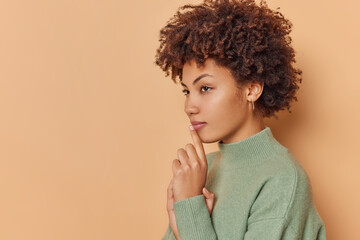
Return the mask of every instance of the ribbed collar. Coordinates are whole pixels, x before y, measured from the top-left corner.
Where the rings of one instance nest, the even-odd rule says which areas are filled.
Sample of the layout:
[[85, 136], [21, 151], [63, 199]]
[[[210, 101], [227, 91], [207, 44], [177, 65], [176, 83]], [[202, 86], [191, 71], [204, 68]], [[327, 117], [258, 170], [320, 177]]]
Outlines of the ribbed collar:
[[234, 163], [248, 163], [257, 162], [260, 160], [262, 161], [274, 154], [274, 145], [279, 144], [274, 137], [269, 127], [266, 126], [263, 130], [247, 138], [237, 142], [227, 144], [218, 142], [218, 146], [220, 150], [222, 157], [221, 164], [225, 167], [230, 166], [234, 166]]

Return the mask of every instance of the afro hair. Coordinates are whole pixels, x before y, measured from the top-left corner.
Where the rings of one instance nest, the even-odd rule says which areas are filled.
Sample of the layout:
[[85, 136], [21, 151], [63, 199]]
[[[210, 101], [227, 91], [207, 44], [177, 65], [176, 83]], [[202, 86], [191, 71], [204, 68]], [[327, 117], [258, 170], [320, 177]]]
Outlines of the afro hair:
[[185, 63], [194, 59], [198, 66], [202, 66], [207, 58], [213, 58], [217, 65], [228, 68], [239, 86], [248, 82], [256, 82], [264, 84], [262, 95], [255, 103], [257, 109], [261, 112], [263, 117], [276, 116], [275, 112], [287, 108], [290, 113], [290, 104], [293, 100], [297, 101], [295, 94], [298, 89], [298, 85], [302, 80], [302, 74], [301, 70], [294, 68], [295, 58], [295, 52], [291, 45], [291, 39], [289, 35], [293, 24], [283, 16], [280, 12], [271, 10], [263, 0], [258, 6], [254, 0], [206, 0], [200, 5], [183, 5], [160, 31], [160, 45], [156, 52], [156, 64], [169, 76], [171, 72], [171, 78], [176, 84], [176, 76], [182, 81], [182, 70]]

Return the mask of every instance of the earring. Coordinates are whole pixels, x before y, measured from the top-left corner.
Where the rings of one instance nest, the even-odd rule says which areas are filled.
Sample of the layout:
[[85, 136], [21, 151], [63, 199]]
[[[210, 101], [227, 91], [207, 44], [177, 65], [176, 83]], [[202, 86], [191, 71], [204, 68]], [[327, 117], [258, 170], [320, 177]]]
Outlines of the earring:
[[254, 104], [254, 101], [251, 101], [253, 112], [255, 108]]

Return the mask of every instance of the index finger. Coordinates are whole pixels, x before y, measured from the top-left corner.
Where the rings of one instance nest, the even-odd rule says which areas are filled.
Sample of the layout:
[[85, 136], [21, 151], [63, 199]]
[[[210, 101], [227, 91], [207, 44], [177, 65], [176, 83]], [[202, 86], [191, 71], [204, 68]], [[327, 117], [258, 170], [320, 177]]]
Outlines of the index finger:
[[193, 140], [195, 149], [202, 163], [207, 164], [206, 155], [203, 146], [202, 142], [197, 132], [193, 127], [191, 124], [189, 127], [190, 128], [190, 132], [192, 139]]

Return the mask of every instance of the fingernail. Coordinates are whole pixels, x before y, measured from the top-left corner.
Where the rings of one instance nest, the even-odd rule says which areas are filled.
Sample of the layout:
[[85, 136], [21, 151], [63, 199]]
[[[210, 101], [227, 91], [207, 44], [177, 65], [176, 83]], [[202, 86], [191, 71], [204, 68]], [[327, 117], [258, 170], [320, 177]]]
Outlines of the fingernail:
[[194, 127], [191, 125], [189, 126], [190, 130], [194, 130]]
[[210, 192], [205, 188], [204, 189], [206, 193], [208, 193]]

